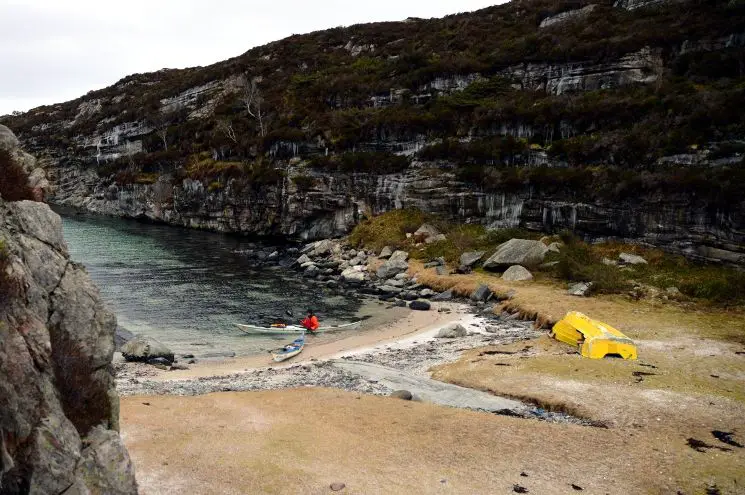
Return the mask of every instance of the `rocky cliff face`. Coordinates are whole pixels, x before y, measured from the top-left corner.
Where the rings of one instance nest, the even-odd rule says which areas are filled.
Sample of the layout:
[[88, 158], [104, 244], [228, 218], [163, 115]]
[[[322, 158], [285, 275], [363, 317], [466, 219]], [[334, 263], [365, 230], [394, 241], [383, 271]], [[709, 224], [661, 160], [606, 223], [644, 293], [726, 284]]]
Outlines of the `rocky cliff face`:
[[[114, 349], [113, 336], [116, 324], [113, 314], [106, 310], [85, 270], [70, 260], [63, 236], [60, 218], [44, 203], [28, 201], [6, 202], [0, 198], [0, 491], [4, 494], [136, 494], [137, 490], [132, 465], [118, 432], [119, 409], [111, 362]], [[10, 140], [4, 139], [2, 145], [15, 146]]]
[[66, 170], [59, 172], [66, 180], [61, 181], [55, 199], [58, 203], [106, 215], [135, 218], [181, 226], [230, 233], [246, 233], [313, 240], [344, 235], [365, 216], [403, 208], [415, 208], [457, 221], [485, 224], [495, 228], [519, 227], [554, 232], [569, 229], [594, 239], [612, 237], [649, 243], [692, 258], [745, 265], [745, 206], [733, 207], [730, 213], [689, 202], [686, 196], [646, 197], [623, 201], [568, 201], [560, 195], [539, 197], [528, 190], [509, 193], [489, 193], [474, 191], [471, 185], [458, 180], [451, 171], [430, 168], [430, 164], [419, 164], [401, 173], [384, 175], [354, 174], [330, 176], [314, 172], [311, 187], [300, 190], [291, 178], [309, 173], [301, 167], [287, 167], [288, 176], [281, 184], [254, 192], [242, 191], [233, 180], [223, 189], [211, 191], [200, 182], [187, 179], [181, 181], [163, 175], [156, 184], [120, 186], [100, 179], [94, 171]]

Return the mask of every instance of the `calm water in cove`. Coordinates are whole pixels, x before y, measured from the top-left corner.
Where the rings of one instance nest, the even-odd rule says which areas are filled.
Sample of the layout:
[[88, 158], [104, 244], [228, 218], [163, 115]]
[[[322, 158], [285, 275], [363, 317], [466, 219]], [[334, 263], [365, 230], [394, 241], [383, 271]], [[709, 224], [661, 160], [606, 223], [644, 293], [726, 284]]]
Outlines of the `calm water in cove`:
[[277, 341], [269, 337], [247, 336], [235, 327], [236, 323], [267, 324], [282, 316], [291, 321], [300, 320], [306, 308], [313, 308], [319, 313], [324, 324], [351, 320], [359, 314], [363, 305], [359, 299], [339, 294], [305, 280], [293, 270], [277, 268], [252, 268], [240, 252], [249, 247], [249, 242], [243, 239], [204, 232], [117, 219], [67, 214], [62, 210], [64, 231], [72, 259], [85, 265], [107, 304], [116, 314], [120, 325], [133, 332], [147, 334], [167, 344], [177, 353], [192, 353], [198, 356], [210, 353], [233, 351], [240, 355], [262, 352], [277, 346]]

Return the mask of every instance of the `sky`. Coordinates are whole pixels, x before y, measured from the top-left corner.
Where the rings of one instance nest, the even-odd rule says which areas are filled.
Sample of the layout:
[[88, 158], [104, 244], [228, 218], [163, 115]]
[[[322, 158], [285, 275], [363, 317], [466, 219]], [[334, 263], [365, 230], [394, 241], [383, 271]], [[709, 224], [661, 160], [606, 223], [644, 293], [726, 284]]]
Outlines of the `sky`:
[[164, 68], [179, 68], [208, 65], [243, 53], [251, 48], [292, 35], [340, 26], [377, 21], [402, 20], [408, 17], [441, 17], [448, 14], [475, 10], [499, 3], [505, 0], [377, 0], [373, 2], [361, 0], [130, 0], [123, 2], [100, 0], [0, 0], [0, 115], [73, 99], [93, 90], [109, 86], [128, 74], [155, 71]]

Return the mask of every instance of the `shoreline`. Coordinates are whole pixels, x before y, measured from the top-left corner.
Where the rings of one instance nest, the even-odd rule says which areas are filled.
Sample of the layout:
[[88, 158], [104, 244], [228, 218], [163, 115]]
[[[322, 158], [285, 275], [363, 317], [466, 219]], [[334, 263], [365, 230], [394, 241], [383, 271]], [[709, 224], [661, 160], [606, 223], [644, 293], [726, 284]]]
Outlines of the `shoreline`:
[[[470, 305], [459, 303], [437, 303], [430, 312], [413, 311], [393, 323], [380, 328], [315, 346], [311, 343], [299, 357], [286, 363], [273, 363], [269, 357], [255, 356], [201, 362], [186, 370], [164, 371], [142, 363], [117, 363], [117, 389], [121, 397], [170, 395], [183, 396], [196, 396], [220, 392], [275, 390], [305, 387], [335, 388], [346, 391], [378, 395], [389, 395], [394, 391], [372, 380], [344, 371], [333, 363], [340, 360], [352, 360], [381, 365], [416, 376], [429, 378], [429, 370], [433, 367], [457, 361], [463, 353], [478, 347], [513, 343], [539, 336], [542, 332], [533, 328], [531, 322], [506, 321], [497, 316], [477, 316]], [[454, 338], [436, 338], [442, 329], [459, 323], [467, 330], [467, 334]]]

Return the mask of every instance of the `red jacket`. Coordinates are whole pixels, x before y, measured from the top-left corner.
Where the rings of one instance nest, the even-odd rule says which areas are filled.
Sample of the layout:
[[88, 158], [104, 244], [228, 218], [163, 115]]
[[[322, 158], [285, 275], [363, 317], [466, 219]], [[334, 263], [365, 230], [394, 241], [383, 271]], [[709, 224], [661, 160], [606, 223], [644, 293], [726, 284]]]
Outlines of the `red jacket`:
[[309, 330], [309, 331], [314, 332], [319, 328], [319, 323], [317, 318], [314, 314], [313, 316], [306, 317], [301, 323], [303, 327], [304, 327]]

